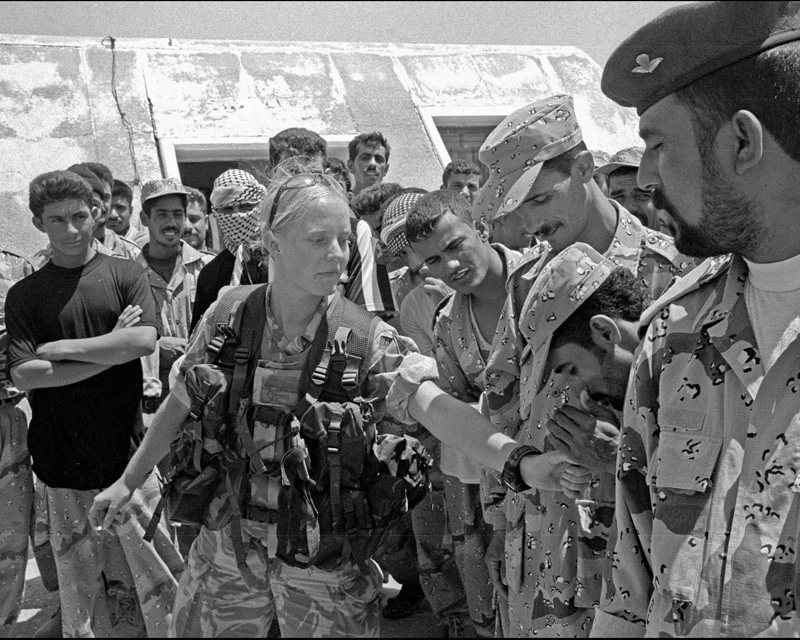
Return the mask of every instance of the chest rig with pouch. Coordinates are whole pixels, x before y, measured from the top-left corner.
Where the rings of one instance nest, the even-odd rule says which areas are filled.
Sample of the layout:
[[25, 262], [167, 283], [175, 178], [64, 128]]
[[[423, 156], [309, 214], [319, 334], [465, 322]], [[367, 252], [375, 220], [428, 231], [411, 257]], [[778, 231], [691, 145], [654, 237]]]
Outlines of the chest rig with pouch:
[[[322, 319], [299, 376], [295, 406], [286, 410], [254, 404], [251, 399], [266, 317], [266, 285], [232, 287], [222, 295], [215, 310], [216, 335], [208, 347], [209, 363], [192, 366], [186, 373], [186, 385], [192, 404], [189, 416], [160, 467], [164, 478], [163, 495], [147, 533], [153, 533], [163, 507], [172, 522], [199, 525], [216, 531], [230, 524], [233, 547], [241, 573], [248, 577], [240, 523], [243, 519], [277, 524], [277, 557], [291, 565], [331, 568], [350, 560], [363, 564], [374, 554], [387, 528], [425, 497], [429, 489], [430, 457], [417, 440], [408, 436], [377, 435], [371, 400], [366, 395], [370, 350], [379, 319], [337, 294]], [[264, 507], [262, 500], [251, 500], [251, 487], [260, 485], [260, 479], [280, 475], [277, 511]], [[257, 423], [274, 425], [275, 440], [257, 446], [252, 434]], [[263, 462], [261, 452], [269, 446], [282, 453], [279, 463]]]

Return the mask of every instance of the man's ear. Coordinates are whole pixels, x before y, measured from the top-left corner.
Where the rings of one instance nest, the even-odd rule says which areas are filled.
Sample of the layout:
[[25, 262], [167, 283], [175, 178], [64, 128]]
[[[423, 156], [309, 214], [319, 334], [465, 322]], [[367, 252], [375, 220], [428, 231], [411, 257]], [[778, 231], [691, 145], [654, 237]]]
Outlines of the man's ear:
[[38, 217], [34, 216], [32, 218], [32, 222], [35, 228], [41, 232], [46, 233], [42, 220]]
[[347, 168], [350, 173], [354, 175], [355, 175], [355, 168], [354, 164], [352, 160], [348, 159], [347, 162]]
[[477, 231], [482, 241], [487, 242], [491, 236], [492, 229], [490, 224], [486, 222], [485, 218], [482, 218], [474, 223], [475, 228]]
[[571, 172], [573, 176], [578, 178], [585, 184], [592, 180], [594, 173], [594, 160], [590, 151], [586, 150], [580, 152], [573, 161]]
[[737, 174], [741, 175], [757, 165], [764, 155], [764, 132], [762, 124], [754, 114], [746, 110], [740, 110], [733, 115], [730, 121], [730, 131], [729, 135], [733, 136], [733, 167]]
[[608, 353], [613, 347], [621, 342], [622, 335], [615, 321], [607, 315], [598, 314], [592, 317], [589, 322], [593, 343]]
[[384, 177], [388, 174], [390, 166], [387, 161], [385, 172], [384, 173]]

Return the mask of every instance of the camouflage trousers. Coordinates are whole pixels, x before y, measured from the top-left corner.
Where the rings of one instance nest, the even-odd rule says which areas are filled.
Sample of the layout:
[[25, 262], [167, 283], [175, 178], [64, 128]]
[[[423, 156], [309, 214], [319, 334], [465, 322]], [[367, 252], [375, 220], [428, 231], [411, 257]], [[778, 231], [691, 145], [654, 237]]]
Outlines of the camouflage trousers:
[[189, 553], [187, 569], [180, 582], [170, 637], [265, 637], [276, 614], [282, 637], [350, 637], [371, 638], [380, 636], [382, 574], [376, 563], [371, 561], [366, 575], [352, 562], [335, 570], [293, 568], [276, 559], [270, 559], [265, 540], [248, 535], [246, 525], [243, 537], [247, 565], [252, 575], [247, 582], [242, 576], [237, 566], [229, 526], [217, 531], [202, 528]]
[[167, 637], [179, 577], [183, 570], [183, 561], [162, 521], [151, 544], [143, 541], [144, 529], [160, 496], [159, 485], [152, 474], [143, 487], [135, 492], [121, 519], [111, 531], [96, 531], [88, 523], [88, 513], [99, 490], [85, 491], [44, 487], [51, 544], [55, 557], [62, 611], [64, 637]]
[[23, 398], [16, 402], [6, 402], [0, 406], [0, 637], [8, 637], [18, 617], [23, 600], [29, 539], [32, 524], [33, 504], [33, 484], [30, 460], [27, 445], [27, 428], [30, 409], [27, 399]]
[[412, 513], [419, 562], [420, 582], [434, 613], [445, 615], [465, 610], [477, 629], [494, 629], [495, 607], [494, 591], [484, 560], [485, 553], [492, 536], [492, 528], [484, 522], [481, 509], [479, 486], [461, 483], [457, 478], [444, 475], [442, 489], [433, 491]]

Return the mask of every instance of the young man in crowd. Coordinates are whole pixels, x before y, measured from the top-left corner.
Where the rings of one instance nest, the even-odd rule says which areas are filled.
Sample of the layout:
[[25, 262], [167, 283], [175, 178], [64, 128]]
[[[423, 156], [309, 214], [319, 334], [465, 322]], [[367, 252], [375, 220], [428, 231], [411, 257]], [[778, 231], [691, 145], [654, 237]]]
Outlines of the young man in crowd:
[[[8, 368], [13, 382], [19, 390], [34, 390], [28, 440], [35, 474], [44, 485], [50, 540], [55, 553], [64, 630], [66, 636], [161, 635], [168, 626], [182, 561], [165, 528], [160, 528], [154, 545], [143, 542], [143, 530], [133, 510], [124, 512], [110, 532], [98, 533], [87, 522], [93, 497], [112, 482], [127, 463], [141, 398], [142, 380], [140, 358], [153, 352], [157, 333], [154, 306], [142, 269], [135, 262], [99, 254], [93, 247], [92, 187], [71, 171], [57, 171], [40, 175], [30, 183], [30, 204], [35, 228], [48, 235], [53, 252], [50, 262], [9, 289], [6, 305], [8, 328]], [[152, 510], [160, 494], [155, 478], [150, 478], [138, 496], [137, 511]], [[114, 402], [107, 401], [110, 388], [114, 393]]]
[[[435, 354], [440, 374], [437, 384], [455, 398], [477, 406], [485, 383], [484, 374], [498, 320], [505, 301], [505, 282], [508, 274], [522, 255], [501, 245], [490, 245], [485, 235], [481, 235], [472, 220], [470, 202], [460, 194], [444, 190], [424, 196], [416, 202], [406, 221], [405, 230], [408, 241], [431, 275], [456, 291], [439, 310], [435, 322]], [[480, 495], [481, 466], [454, 448], [442, 443], [441, 450], [441, 469], [445, 477], [445, 492], [449, 515], [449, 525], [456, 551], [456, 558], [468, 605], [469, 619], [481, 637], [494, 637], [495, 615], [492, 584], [484, 558], [493, 534], [492, 529], [483, 519]]]
[[340, 182], [346, 193], [350, 193], [352, 189], [352, 184], [349, 172], [347, 169], [346, 163], [340, 159], [332, 156], [325, 161], [325, 173], [333, 176]]
[[389, 201], [399, 194], [404, 189], [400, 184], [392, 182], [380, 182], [365, 188], [351, 198], [350, 205], [359, 220], [365, 221], [370, 227], [375, 237], [380, 237], [384, 211]]
[[282, 162], [290, 158], [301, 158], [311, 171], [324, 172], [327, 158], [327, 143], [320, 135], [313, 131], [303, 128], [289, 128], [278, 133], [269, 139], [269, 156], [271, 165], [274, 169]]
[[359, 134], [351, 140], [348, 146], [348, 152], [349, 158], [347, 166], [354, 179], [352, 192], [355, 196], [364, 189], [370, 186], [381, 183], [388, 172], [389, 166], [390, 145], [382, 133], [374, 131], [367, 133]]
[[639, 186], [654, 190], [654, 205], [669, 212], [676, 224], [676, 247], [698, 258], [717, 256], [671, 287], [641, 320], [646, 330], [631, 373], [620, 437], [612, 580], [595, 618], [596, 635], [787, 637], [800, 634], [796, 595], [797, 537], [800, 526], [797, 467], [800, 409], [796, 383], [800, 350], [800, 235], [794, 232], [800, 199], [798, 136], [800, 125], [800, 6], [787, 2], [695, 3], [668, 10], [629, 36], [610, 56], [602, 76], [602, 91], [615, 102], [637, 110], [645, 150], [639, 169]]
[[631, 147], [619, 151], [612, 156], [609, 162], [601, 167], [595, 169], [595, 175], [603, 175], [607, 176], [608, 198], [617, 202], [638, 218], [643, 225], [658, 231], [659, 225], [655, 209], [652, 203], [652, 193], [648, 190], [640, 188], [637, 183], [637, 174], [643, 151], [641, 147]]
[[206, 245], [208, 229], [207, 203], [205, 195], [198, 189], [192, 187], [184, 186], [188, 196], [186, 211], [186, 216], [182, 238], [184, 242], [197, 251], [212, 255], [216, 255]]
[[134, 243], [138, 232], [137, 226], [132, 224], [131, 220], [133, 212], [132, 204], [133, 198], [133, 191], [126, 183], [118, 179], [114, 179], [113, 183], [111, 203], [108, 217], [106, 223], [106, 228], [119, 236]]
[[27, 430], [30, 417], [30, 407], [25, 393], [17, 389], [7, 376], [6, 357], [7, 336], [5, 324], [5, 302], [8, 291], [12, 285], [33, 273], [33, 267], [26, 258], [4, 249], [0, 249], [0, 520], [4, 523], [0, 535], [0, 637], [11, 637], [21, 609], [23, 601], [34, 495], [33, 480], [27, 442]]
[[190, 333], [210, 305], [216, 300], [219, 291], [223, 286], [245, 284], [259, 284], [268, 282], [268, 259], [260, 243], [259, 228], [259, 207], [267, 190], [251, 173], [238, 169], [230, 169], [216, 178], [210, 199], [214, 216], [221, 233], [224, 247], [208, 264], [198, 277], [195, 298], [192, 310]]
[[[656, 299], [675, 275], [684, 275], [694, 263], [678, 253], [671, 239], [649, 229], [618, 204], [604, 197], [594, 179], [594, 161], [584, 142], [570, 96], [553, 96], [525, 106], [510, 115], [490, 134], [478, 153], [491, 172], [477, 200], [472, 216], [500, 216], [519, 213], [529, 231], [548, 241], [530, 251], [508, 278], [506, 306], [500, 320], [495, 347], [487, 363], [485, 408], [498, 428], [539, 454], [545, 452], [544, 425], [551, 412], [571, 398], [558, 376], [551, 377], [540, 391], [527, 384], [531, 363], [522, 325], [529, 322], [519, 314], [533, 281], [549, 255], [550, 244], [557, 253], [575, 242], [585, 243], [616, 264], [626, 268], [647, 285], [650, 296]], [[558, 491], [509, 492], [503, 502], [504, 489], [495, 479], [486, 515], [496, 529], [505, 527], [510, 626], [509, 635], [522, 637], [537, 633], [556, 633], [588, 636], [606, 567], [605, 550], [614, 495], [614, 475], [600, 472], [596, 478], [589, 496], [578, 504]], [[516, 153], [517, 144], [528, 152]], [[506, 516], [500, 514], [501, 503]]]
[[191, 321], [191, 314], [200, 270], [213, 259], [213, 255], [199, 252], [182, 240], [187, 214], [188, 192], [174, 177], [150, 181], [143, 185], [141, 196], [142, 219], [146, 224], [150, 240], [143, 247], [137, 262], [145, 269], [156, 307], [158, 336], [157, 349], [146, 359], [144, 413], [153, 415], [168, 392], [169, 373], [174, 362], [185, 352]]
[[441, 190], [451, 191], [456, 193], [460, 193], [473, 204], [481, 185], [482, 172], [479, 166], [473, 162], [462, 160], [455, 160], [447, 164], [443, 172]]

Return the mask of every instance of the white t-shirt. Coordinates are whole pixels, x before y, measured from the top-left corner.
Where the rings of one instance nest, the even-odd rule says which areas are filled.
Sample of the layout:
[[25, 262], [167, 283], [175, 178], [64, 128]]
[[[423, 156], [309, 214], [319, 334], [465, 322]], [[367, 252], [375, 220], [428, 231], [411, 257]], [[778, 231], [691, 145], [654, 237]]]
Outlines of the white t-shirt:
[[772, 367], [782, 353], [800, 334], [800, 254], [783, 261], [772, 263], [755, 263], [745, 260], [750, 270], [745, 287], [745, 300], [749, 318], [753, 328], [765, 373]]

